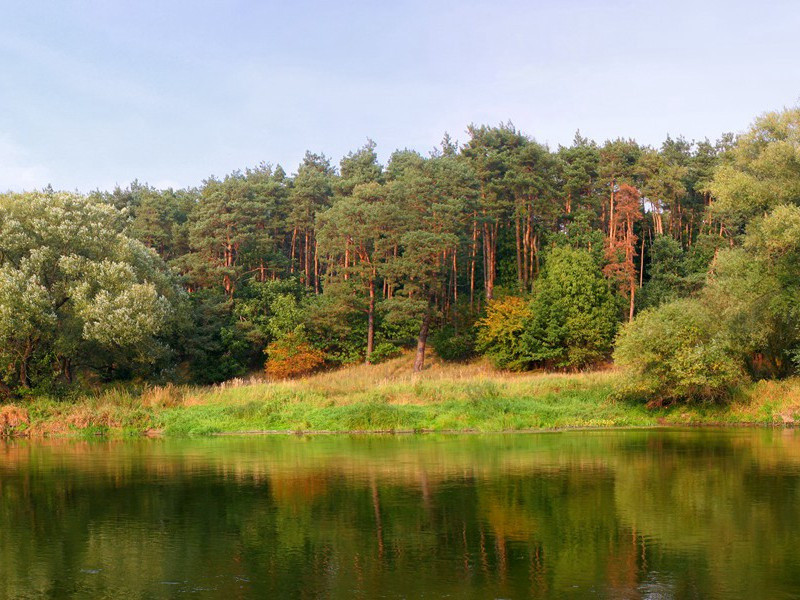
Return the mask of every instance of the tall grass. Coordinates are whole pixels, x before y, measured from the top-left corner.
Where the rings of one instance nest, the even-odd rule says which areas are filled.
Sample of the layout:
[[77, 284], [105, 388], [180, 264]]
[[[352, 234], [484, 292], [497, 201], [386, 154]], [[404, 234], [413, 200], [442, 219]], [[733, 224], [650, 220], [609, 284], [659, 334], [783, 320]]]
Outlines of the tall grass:
[[377, 366], [360, 365], [291, 381], [238, 380], [212, 387], [168, 386], [147, 387], [136, 392], [118, 387], [68, 403], [42, 398], [0, 409], [0, 432], [35, 435], [60, 434], [136, 434], [155, 432], [176, 435], [249, 432], [444, 431], [514, 431], [530, 429], [581, 427], [643, 426], [681, 424], [790, 424], [800, 417], [800, 379], [756, 384], [742, 391], [730, 405], [686, 405], [652, 411], [642, 405], [613, 400], [613, 391], [624, 375], [612, 370], [576, 374], [510, 373], [494, 370], [487, 362], [477, 361], [466, 364], [446, 364], [434, 358], [423, 374], [411, 372], [412, 356], [406, 355]]

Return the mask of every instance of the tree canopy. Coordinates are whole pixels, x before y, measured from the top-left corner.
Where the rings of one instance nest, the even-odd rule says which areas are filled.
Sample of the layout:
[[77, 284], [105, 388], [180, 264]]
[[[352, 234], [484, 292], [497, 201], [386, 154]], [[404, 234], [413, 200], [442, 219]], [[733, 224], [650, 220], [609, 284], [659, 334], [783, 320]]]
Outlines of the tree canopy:
[[[581, 369], [604, 363], [612, 354], [616, 332], [627, 320], [617, 344], [617, 360], [659, 389], [682, 396], [715, 397], [739, 378], [783, 377], [796, 371], [800, 353], [797, 310], [800, 255], [800, 109], [794, 108], [759, 116], [749, 131], [712, 142], [669, 137], [657, 148], [623, 137], [599, 143], [577, 133], [571, 146], [552, 149], [509, 124], [468, 126], [463, 144], [447, 136], [428, 156], [408, 149], [395, 151], [384, 165], [371, 139], [337, 162], [309, 150], [292, 174], [269, 162], [206, 180], [197, 188], [159, 190], [142, 183], [86, 195], [49, 191], [0, 195], [0, 368], [6, 396], [36, 385], [68, 384], [79, 374], [104, 379], [169, 379], [207, 383], [262, 370], [266, 352], [276, 361], [298, 356], [315, 369], [362, 361], [374, 363], [405, 348], [416, 348], [415, 370], [424, 369], [429, 337], [447, 357], [467, 357], [477, 350], [505, 369]], [[298, 372], [290, 363], [268, 370], [272, 377]], [[698, 363], [691, 369], [680, 367], [692, 355]], [[660, 359], [673, 371], [658, 371]]]

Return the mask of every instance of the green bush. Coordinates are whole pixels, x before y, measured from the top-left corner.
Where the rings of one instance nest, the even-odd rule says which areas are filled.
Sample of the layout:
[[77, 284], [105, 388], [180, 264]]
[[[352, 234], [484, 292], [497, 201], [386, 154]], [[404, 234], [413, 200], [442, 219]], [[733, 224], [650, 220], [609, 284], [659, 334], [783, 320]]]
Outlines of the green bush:
[[376, 344], [370, 356], [370, 364], [377, 364], [398, 356], [402, 353], [402, 349], [391, 343], [385, 342], [381, 342]]
[[718, 319], [697, 300], [687, 299], [670, 302], [656, 309], [646, 310], [624, 327], [617, 341], [614, 359], [617, 364], [628, 369], [630, 377], [621, 391], [625, 396], [649, 401], [650, 405], [661, 405], [690, 400], [719, 400], [728, 397], [732, 389], [744, 380], [743, 368], [719, 331]]
[[473, 328], [468, 328], [457, 331], [451, 326], [446, 326], [435, 333], [431, 339], [431, 344], [438, 356], [445, 361], [464, 361], [475, 355], [475, 334]]
[[557, 368], [580, 368], [602, 360], [610, 354], [620, 315], [619, 298], [615, 295], [592, 254], [586, 250], [557, 247], [550, 250], [546, 258], [544, 274], [536, 284], [534, 299], [531, 305], [531, 318], [521, 337], [521, 342], [532, 363]]

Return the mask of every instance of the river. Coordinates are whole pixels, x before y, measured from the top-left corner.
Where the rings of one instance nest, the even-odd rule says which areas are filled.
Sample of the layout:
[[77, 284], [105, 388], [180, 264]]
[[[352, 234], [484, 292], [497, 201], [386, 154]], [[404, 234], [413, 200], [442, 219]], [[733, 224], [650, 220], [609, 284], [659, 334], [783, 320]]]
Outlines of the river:
[[800, 435], [792, 429], [674, 430], [623, 430], [497, 435], [293, 436], [112, 440], [15, 440], [0, 442], [0, 598], [427, 598], [800, 598]]

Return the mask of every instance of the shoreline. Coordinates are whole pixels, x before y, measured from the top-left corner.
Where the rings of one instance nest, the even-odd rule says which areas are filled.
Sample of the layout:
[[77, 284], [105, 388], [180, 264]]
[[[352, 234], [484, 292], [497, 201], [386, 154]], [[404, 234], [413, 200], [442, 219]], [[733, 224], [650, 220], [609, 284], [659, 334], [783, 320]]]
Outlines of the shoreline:
[[0, 432], [0, 441], [18, 440], [69, 439], [139, 439], [143, 438], [160, 439], [168, 438], [175, 439], [227, 437], [299, 437], [332, 436], [398, 436], [402, 437], [440, 435], [451, 436], [484, 435], [524, 435], [554, 433], [620, 431], [665, 430], [688, 430], [707, 429], [722, 430], [745, 429], [774, 429], [791, 430], [799, 428], [793, 423], [743, 422], [679, 422], [645, 425], [577, 426], [564, 426], [549, 428], [535, 428], [492, 430], [459, 429], [441, 430], [434, 429], [404, 430], [263, 430], [221, 431], [202, 434], [171, 434], [161, 430], [150, 430], [139, 432], [124, 431], [120, 429], [89, 432], [77, 430], [66, 433], [32, 434], [25, 432]]
[[243, 381], [210, 387], [174, 386], [110, 389], [68, 401], [44, 397], [30, 398], [0, 405], [0, 437], [175, 437], [198, 436], [334, 435], [531, 433], [635, 428], [710, 427], [735, 427], [794, 428], [800, 421], [800, 376], [782, 381], [761, 381], [738, 390], [728, 403], [692, 403], [650, 408], [643, 402], [618, 399], [615, 392], [625, 375], [614, 369], [572, 374], [554, 373], [505, 373], [483, 362], [456, 365], [440, 362], [420, 375], [410, 375], [406, 358], [377, 365], [352, 367], [319, 374], [301, 380], [277, 382]]

